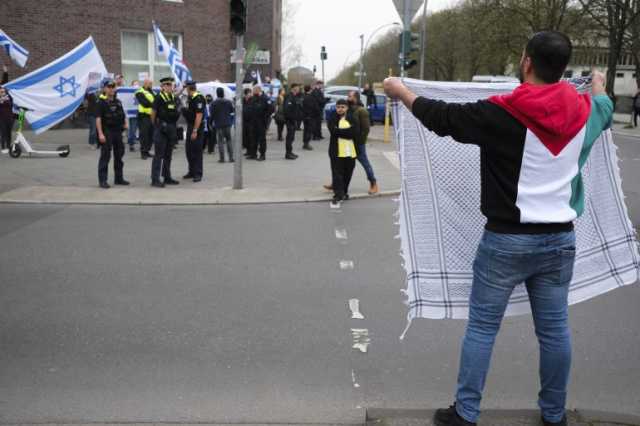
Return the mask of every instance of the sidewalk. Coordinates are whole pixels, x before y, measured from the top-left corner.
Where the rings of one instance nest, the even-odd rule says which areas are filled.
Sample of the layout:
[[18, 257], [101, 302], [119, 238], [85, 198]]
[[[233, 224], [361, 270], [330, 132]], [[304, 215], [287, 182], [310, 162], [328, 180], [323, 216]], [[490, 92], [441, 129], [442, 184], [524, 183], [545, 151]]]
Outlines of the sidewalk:
[[[30, 158], [23, 156], [15, 160], [6, 155], [0, 155], [0, 203], [106, 204], [119, 204], [132, 205], [276, 203], [330, 200], [333, 194], [323, 189], [322, 185], [331, 181], [327, 150], [329, 133], [323, 128], [325, 140], [312, 142], [313, 151], [302, 151], [301, 132], [297, 133], [293, 149], [300, 157], [293, 161], [284, 159], [284, 142], [276, 141], [275, 126], [271, 126], [268, 136], [267, 161], [243, 160], [244, 190], [233, 190], [233, 163], [218, 163], [218, 155], [204, 155], [204, 177], [202, 182], [196, 184], [189, 180], [181, 180], [187, 169], [183, 141], [173, 153], [172, 176], [182, 182], [177, 187], [154, 188], [150, 186], [151, 160], [141, 160], [138, 152], [126, 152], [124, 158], [124, 173], [131, 186], [106, 189], [98, 188], [97, 167], [99, 152], [87, 145], [87, 130], [79, 129], [49, 131], [37, 136], [28, 131], [24, 134], [36, 149], [68, 144], [72, 147], [69, 158], [48, 157]], [[382, 195], [397, 194], [400, 187], [400, 175], [393, 143], [382, 143], [383, 126], [374, 126], [367, 149]], [[357, 163], [351, 186], [351, 198], [368, 197], [368, 183], [363, 168]], [[113, 159], [109, 171], [109, 184], [113, 182]]]
[[640, 127], [631, 127], [631, 115], [629, 114], [614, 113], [613, 124], [612, 130], [614, 134], [618, 134], [622, 136], [635, 137], [640, 138]]

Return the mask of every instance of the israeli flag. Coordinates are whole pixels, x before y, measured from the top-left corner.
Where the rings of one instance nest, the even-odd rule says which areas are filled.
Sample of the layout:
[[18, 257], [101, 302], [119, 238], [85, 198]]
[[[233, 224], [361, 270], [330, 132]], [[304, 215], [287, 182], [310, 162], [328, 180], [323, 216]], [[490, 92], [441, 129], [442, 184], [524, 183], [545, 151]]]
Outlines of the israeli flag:
[[176, 82], [180, 85], [184, 84], [187, 81], [192, 79], [192, 75], [186, 64], [183, 61], [181, 53], [173, 46], [169, 44], [157, 25], [153, 22], [156, 48], [158, 54], [166, 58]]
[[0, 28], [0, 46], [4, 47], [5, 50], [8, 56], [10, 56], [15, 63], [24, 68], [28, 59], [29, 52], [18, 44], [12, 39], [3, 31]]
[[5, 87], [13, 98], [15, 106], [27, 108], [26, 117], [35, 133], [41, 133], [58, 123], [73, 113], [81, 104], [83, 100], [91, 79], [95, 80], [97, 74], [106, 75], [106, 68], [92, 38], [90, 37], [71, 51], [53, 62], [43, 67], [6, 84]]

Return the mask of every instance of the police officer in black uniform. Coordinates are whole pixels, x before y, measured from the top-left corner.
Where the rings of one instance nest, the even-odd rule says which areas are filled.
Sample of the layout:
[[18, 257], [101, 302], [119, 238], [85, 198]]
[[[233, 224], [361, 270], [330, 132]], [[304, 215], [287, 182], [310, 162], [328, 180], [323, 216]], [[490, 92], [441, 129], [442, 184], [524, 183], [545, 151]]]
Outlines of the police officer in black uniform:
[[[152, 163], [151, 177], [152, 181], [151, 185], [155, 187], [163, 187], [166, 185], [176, 185], [180, 183], [172, 178], [170, 169], [173, 149], [177, 142], [177, 130], [176, 123], [179, 117], [178, 102], [174, 94], [174, 80], [171, 76], [160, 79], [161, 86], [161, 90], [159, 94], [155, 96], [151, 118], [154, 125], [154, 155]], [[160, 176], [161, 172], [165, 182], [160, 181]]]
[[271, 100], [263, 93], [260, 84], [253, 87], [253, 95], [249, 101], [249, 106], [250, 124], [252, 128], [251, 137], [251, 143], [249, 147], [249, 155], [248, 159], [255, 159], [258, 161], [264, 161], [266, 158], [266, 134], [268, 123], [270, 116], [273, 112], [273, 106]]
[[113, 150], [114, 156], [114, 185], [130, 185], [123, 177], [123, 163], [122, 159], [125, 150], [123, 140], [122, 132], [128, 128], [126, 116], [122, 104], [115, 96], [116, 83], [112, 80], [106, 80], [103, 85], [104, 92], [97, 104], [96, 127], [101, 151], [98, 166], [98, 177], [100, 187], [106, 189], [110, 187], [107, 182], [108, 174], [108, 165], [110, 160], [111, 150]]
[[185, 84], [188, 96], [187, 107], [183, 110], [183, 114], [187, 122], [187, 130], [185, 148], [188, 165], [188, 173], [182, 178], [187, 179], [193, 179], [193, 182], [201, 182], [203, 173], [203, 152], [204, 122], [203, 117], [206, 104], [206, 100], [204, 96], [196, 90], [196, 82], [188, 80]]

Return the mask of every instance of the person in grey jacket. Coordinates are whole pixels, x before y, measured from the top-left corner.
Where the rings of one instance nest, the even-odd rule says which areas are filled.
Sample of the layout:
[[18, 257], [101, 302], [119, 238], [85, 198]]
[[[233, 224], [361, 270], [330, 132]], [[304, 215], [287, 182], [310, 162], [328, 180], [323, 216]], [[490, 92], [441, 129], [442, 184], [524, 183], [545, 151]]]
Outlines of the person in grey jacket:
[[230, 129], [233, 123], [234, 106], [230, 100], [224, 98], [224, 92], [223, 88], [219, 87], [216, 90], [217, 99], [211, 104], [211, 115], [210, 119], [213, 123], [216, 134], [216, 138], [219, 149], [219, 162], [224, 163], [225, 161], [225, 145], [228, 153], [229, 162], [234, 162], [233, 150], [233, 146], [230, 133]]

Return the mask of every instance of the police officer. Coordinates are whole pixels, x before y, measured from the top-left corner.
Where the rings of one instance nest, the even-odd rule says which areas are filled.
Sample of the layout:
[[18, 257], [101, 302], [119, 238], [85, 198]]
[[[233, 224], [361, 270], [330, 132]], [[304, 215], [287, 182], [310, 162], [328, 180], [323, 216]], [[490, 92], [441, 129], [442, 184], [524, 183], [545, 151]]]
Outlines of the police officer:
[[298, 121], [302, 121], [303, 116], [302, 103], [302, 99], [300, 95], [300, 86], [297, 84], [292, 84], [290, 90], [289, 94], [285, 97], [283, 111], [284, 109], [285, 122], [287, 131], [286, 136], [285, 148], [286, 150], [285, 159], [294, 160], [299, 157], [293, 153], [293, 144]]
[[[173, 149], [177, 142], [177, 132], [176, 123], [179, 117], [178, 103], [174, 93], [174, 80], [171, 76], [160, 79], [161, 86], [161, 90], [159, 94], [155, 96], [151, 116], [152, 123], [154, 124], [154, 155], [152, 163], [151, 177], [152, 181], [151, 185], [155, 187], [163, 187], [166, 185], [176, 185], [180, 183], [172, 178], [170, 169]], [[160, 175], [162, 171], [164, 182], [160, 181]]]
[[98, 177], [100, 187], [106, 189], [110, 187], [107, 182], [108, 174], [108, 166], [110, 159], [111, 149], [114, 153], [114, 185], [130, 185], [123, 177], [123, 163], [122, 158], [124, 154], [124, 146], [122, 132], [128, 128], [126, 116], [122, 104], [115, 96], [116, 85], [113, 80], [106, 80], [103, 86], [104, 93], [100, 96], [97, 106], [96, 126], [101, 150], [98, 166]]
[[187, 130], [185, 148], [188, 165], [188, 173], [182, 177], [185, 179], [193, 179], [193, 182], [201, 182], [203, 173], [203, 152], [204, 122], [203, 118], [206, 104], [206, 100], [204, 96], [196, 90], [196, 82], [188, 80], [185, 84], [188, 96], [187, 107], [183, 110], [183, 114], [187, 122]]
[[[260, 84], [253, 87], [253, 96], [249, 99], [250, 125], [252, 126], [250, 150], [250, 154], [249, 159], [255, 159], [258, 161], [264, 161], [266, 158], [266, 134], [268, 123], [270, 116], [273, 112], [273, 106], [271, 100], [263, 93]], [[259, 151], [259, 156], [257, 155]]]
[[138, 112], [137, 117], [140, 141], [141, 143], [141, 158], [146, 159], [150, 157], [150, 151], [153, 139], [153, 126], [151, 120], [151, 115], [154, 99], [154, 94], [152, 91], [152, 81], [148, 78], [143, 81], [143, 85], [135, 93], [135, 97], [138, 103]]

